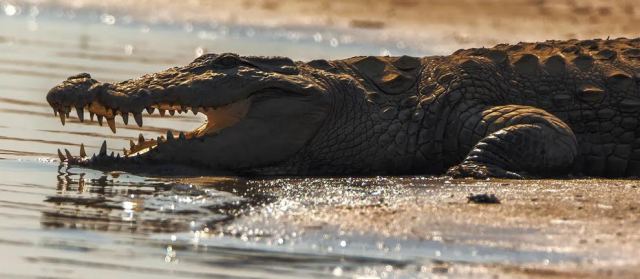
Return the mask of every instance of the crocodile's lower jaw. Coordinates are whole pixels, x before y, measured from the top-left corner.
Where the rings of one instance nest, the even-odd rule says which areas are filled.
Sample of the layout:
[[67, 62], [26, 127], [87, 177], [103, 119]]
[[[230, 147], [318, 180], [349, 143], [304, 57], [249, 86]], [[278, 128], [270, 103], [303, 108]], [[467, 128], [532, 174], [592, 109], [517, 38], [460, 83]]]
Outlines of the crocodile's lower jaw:
[[[197, 139], [216, 136], [224, 129], [234, 125], [241, 121], [246, 115], [249, 109], [251, 102], [250, 98], [216, 108], [210, 107], [191, 108], [178, 105], [158, 104], [145, 108], [150, 115], [157, 109], [162, 117], [171, 116], [175, 115], [175, 111], [188, 113], [190, 111], [195, 115], [202, 113], [208, 117], [203, 124], [192, 131], [185, 133], [179, 133], [178, 138], [186, 140]], [[120, 115], [124, 123], [128, 125], [128, 113], [118, 112], [95, 102], [84, 108], [78, 110], [78, 117], [81, 122], [84, 122], [84, 117], [79, 115], [83, 115], [85, 109], [89, 111], [91, 116], [91, 122], [96, 116], [101, 126], [104, 118], [113, 133], [116, 133], [115, 122], [116, 115]], [[124, 148], [122, 157], [135, 157], [146, 153], [155, 148], [160, 144], [167, 141], [169, 137], [173, 137], [171, 130], [167, 130], [167, 137], [161, 136], [155, 139], [146, 139], [140, 134], [137, 144], [131, 139], [129, 149]], [[141, 128], [143, 125], [142, 112], [133, 114], [136, 122]], [[63, 125], [65, 124], [65, 118], [69, 116], [70, 108], [67, 108], [67, 113], [60, 113], [60, 117]], [[83, 149], [81, 152], [81, 157], [86, 156]]]

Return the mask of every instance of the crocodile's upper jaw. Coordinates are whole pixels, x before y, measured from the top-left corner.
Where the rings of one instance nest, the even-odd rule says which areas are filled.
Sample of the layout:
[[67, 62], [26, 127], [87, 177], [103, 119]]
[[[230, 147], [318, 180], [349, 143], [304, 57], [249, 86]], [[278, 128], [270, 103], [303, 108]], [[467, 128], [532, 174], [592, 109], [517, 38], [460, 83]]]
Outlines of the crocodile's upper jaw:
[[80, 156], [59, 153], [61, 160], [74, 164], [93, 166], [106, 165], [117, 168], [150, 163], [187, 165], [223, 171], [248, 171], [254, 167], [262, 167], [277, 164], [287, 160], [309, 140], [323, 121], [327, 109], [325, 97], [317, 84], [295, 71], [284, 71], [262, 60], [256, 61], [230, 54], [222, 54], [198, 59], [188, 66], [169, 70], [116, 84], [100, 83], [87, 74], [81, 74], [71, 77], [50, 91], [46, 98], [64, 125], [73, 108], [77, 110], [78, 120], [85, 121], [84, 113], [88, 109], [92, 120], [96, 116], [101, 125], [104, 118], [112, 131], [116, 132], [115, 117], [119, 115], [126, 125], [131, 114], [139, 126], [143, 125], [143, 110], [152, 113], [157, 110], [163, 115], [189, 111], [206, 115], [207, 119], [201, 126], [192, 131], [174, 136], [169, 130], [167, 136], [149, 140], [140, 136], [137, 143], [131, 140], [131, 147], [114, 157], [107, 155], [105, 143], [98, 155], [91, 158], [82, 150]]

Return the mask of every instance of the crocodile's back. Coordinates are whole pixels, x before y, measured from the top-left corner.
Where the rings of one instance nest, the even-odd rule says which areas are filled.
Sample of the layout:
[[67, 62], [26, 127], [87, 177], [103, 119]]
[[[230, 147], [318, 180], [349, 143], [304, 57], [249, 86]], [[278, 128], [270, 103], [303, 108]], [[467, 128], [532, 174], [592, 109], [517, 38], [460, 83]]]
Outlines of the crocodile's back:
[[638, 82], [640, 82], [640, 39], [627, 39], [622, 38], [610, 40], [589, 40], [549, 41], [542, 43], [519, 43], [515, 45], [502, 44], [491, 48], [460, 50], [451, 56], [460, 61], [481, 57], [491, 61], [495, 66], [496, 73], [500, 75], [496, 80], [502, 79], [509, 84], [502, 84], [501, 90], [506, 90], [508, 94], [501, 94], [501, 97], [509, 98], [517, 102], [528, 102], [552, 111], [559, 111], [569, 107], [585, 105], [593, 106], [604, 105], [614, 106], [623, 99], [640, 97]]
[[[492, 106], [521, 105], [543, 110], [554, 115], [569, 126], [578, 141], [578, 155], [575, 161], [575, 171], [592, 175], [640, 175], [640, 126], [638, 122], [640, 115], [640, 39], [629, 39], [622, 38], [609, 40], [590, 40], [548, 41], [541, 43], [521, 43], [514, 45], [503, 44], [490, 48], [459, 50], [448, 58], [447, 71], [457, 73], [456, 79], [446, 86], [449, 99], [460, 99], [459, 95], [465, 96], [455, 103], [453, 111], [463, 116], [474, 105]], [[451, 139], [464, 132], [466, 123], [463, 119], [460, 124], [452, 125], [444, 138]], [[453, 157], [467, 156], [465, 149], [455, 155], [444, 151], [442, 156]], [[469, 149], [477, 138], [466, 142]], [[436, 78], [443, 77], [436, 68]]]

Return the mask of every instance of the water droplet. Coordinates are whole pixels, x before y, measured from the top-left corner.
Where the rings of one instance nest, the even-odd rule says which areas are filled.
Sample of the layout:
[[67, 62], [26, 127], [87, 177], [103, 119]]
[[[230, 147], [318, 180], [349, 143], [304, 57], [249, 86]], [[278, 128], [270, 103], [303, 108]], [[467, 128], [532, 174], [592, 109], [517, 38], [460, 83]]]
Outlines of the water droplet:
[[19, 8], [18, 7], [11, 4], [5, 4], [3, 8], [4, 12], [7, 16], [13, 16], [19, 13]]
[[344, 248], [345, 246], [346, 248], [347, 244], [346, 240], [342, 240], [341, 242], [340, 240], [340, 246]]
[[116, 19], [113, 15], [107, 14], [105, 13], [100, 16], [101, 22], [108, 25], [112, 25], [115, 24], [116, 20]]
[[315, 33], [313, 36], [314, 41], [320, 43], [318, 42], [322, 42], [323, 38], [322, 34], [318, 33]]
[[332, 38], [330, 41], [331, 48], [332, 47], [338, 47], [339, 43], [337, 39], [336, 38]]
[[176, 261], [176, 252], [173, 250], [171, 245], [168, 245], [166, 249], [165, 262], [169, 263], [170, 262]]
[[332, 274], [337, 277], [341, 277], [343, 275], [343, 271], [341, 267], [338, 266], [333, 269]]

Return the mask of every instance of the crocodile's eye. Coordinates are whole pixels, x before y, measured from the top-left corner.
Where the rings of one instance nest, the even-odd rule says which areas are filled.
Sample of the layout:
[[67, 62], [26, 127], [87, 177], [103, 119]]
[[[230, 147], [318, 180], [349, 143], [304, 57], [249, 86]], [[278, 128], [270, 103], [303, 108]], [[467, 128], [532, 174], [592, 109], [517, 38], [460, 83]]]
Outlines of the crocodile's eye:
[[221, 66], [225, 68], [231, 68], [239, 65], [240, 63], [239, 57], [238, 57], [234, 55], [223, 55], [216, 59], [215, 64]]

